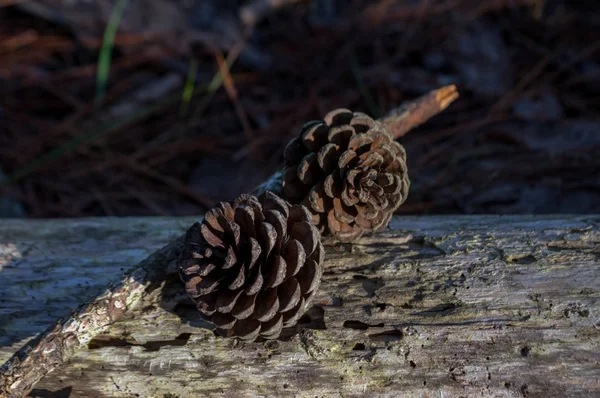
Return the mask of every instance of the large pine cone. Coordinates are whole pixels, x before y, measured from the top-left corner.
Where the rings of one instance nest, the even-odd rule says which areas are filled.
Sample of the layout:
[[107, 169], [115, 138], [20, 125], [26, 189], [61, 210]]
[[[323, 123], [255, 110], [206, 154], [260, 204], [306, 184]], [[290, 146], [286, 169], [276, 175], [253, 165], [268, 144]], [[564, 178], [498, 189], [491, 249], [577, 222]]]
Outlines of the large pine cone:
[[350, 241], [358, 238], [365, 232], [371, 232], [388, 225], [393, 213], [406, 199], [410, 184], [407, 171], [405, 150], [399, 143], [395, 142], [388, 127], [364, 114], [342, 109], [337, 109], [327, 114], [323, 121], [312, 121], [303, 126], [300, 136], [293, 139], [286, 148], [284, 154], [286, 165], [283, 176], [283, 197], [293, 203], [303, 203], [312, 211], [314, 222], [323, 234], [330, 234], [341, 240]]
[[244, 194], [232, 204], [221, 203], [206, 214], [202, 224], [196, 223], [187, 231], [183, 250], [179, 259], [179, 271], [187, 291], [199, 309], [214, 324], [221, 335], [252, 341], [259, 337], [266, 339], [276, 339], [283, 328], [293, 326], [305, 311], [320, 283], [324, 253], [319, 233], [311, 221], [311, 213], [302, 205], [291, 205], [268, 191], [260, 201], [255, 197]]

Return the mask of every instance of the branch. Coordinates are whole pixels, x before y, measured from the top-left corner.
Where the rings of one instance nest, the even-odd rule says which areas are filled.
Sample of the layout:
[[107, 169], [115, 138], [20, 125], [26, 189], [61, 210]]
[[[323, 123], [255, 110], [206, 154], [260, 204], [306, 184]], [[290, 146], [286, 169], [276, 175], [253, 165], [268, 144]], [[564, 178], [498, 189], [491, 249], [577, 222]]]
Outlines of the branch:
[[[163, 248], [154, 253], [121, 279], [117, 284], [108, 287], [104, 294], [83, 305], [68, 318], [59, 320], [50, 328], [28, 343], [13, 355], [0, 369], [0, 397], [12, 398], [25, 396], [41, 378], [69, 360], [77, 350], [87, 345], [91, 339], [106, 330], [150, 295], [156, 286], [164, 282], [169, 266], [176, 262], [183, 239], [181, 236]], [[399, 107], [382, 120], [392, 128], [397, 138], [404, 135], [409, 129], [421, 124], [444, 109], [458, 97], [455, 86], [449, 86], [431, 92], [416, 100]], [[255, 189], [253, 193], [258, 196], [268, 190], [280, 194], [282, 173], [278, 171], [265, 182]]]

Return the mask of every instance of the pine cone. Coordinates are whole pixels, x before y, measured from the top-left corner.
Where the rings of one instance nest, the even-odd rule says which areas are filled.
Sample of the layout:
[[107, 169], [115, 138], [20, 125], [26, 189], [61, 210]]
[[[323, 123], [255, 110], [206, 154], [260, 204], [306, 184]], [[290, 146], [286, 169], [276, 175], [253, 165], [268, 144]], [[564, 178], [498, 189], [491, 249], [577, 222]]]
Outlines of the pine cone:
[[407, 171], [405, 149], [395, 141], [388, 127], [364, 114], [342, 109], [337, 109], [327, 114], [323, 121], [312, 121], [303, 126], [300, 136], [293, 139], [287, 146], [284, 154], [286, 165], [283, 175], [283, 197], [293, 203], [303, 203], [313, 214], [313, 221], [323, 234], [330, 234], [343, 241], [350, 241], [358, 238], [365, 232], [371, 232], [388, 225], [393, 213], [406, 199], [410, 184]]
[[187, 232], [179, 263], [180, 276], [185, 284], [187, 292], [199, 309], [214, 324], [221, 335], [252, 341], [259, 337], [272, 340], [279, 336], [283, 328], [293, 326], [305, 311], [320, 283], [324, 253], [319, 233], [311, 221], [311, 213], [302, 205], [291, 205], [268, 191], [260, 201], [254, 196], [242, 195], [233, 204], [223, 203], [209, 211], [201, 224], [195, 223]]

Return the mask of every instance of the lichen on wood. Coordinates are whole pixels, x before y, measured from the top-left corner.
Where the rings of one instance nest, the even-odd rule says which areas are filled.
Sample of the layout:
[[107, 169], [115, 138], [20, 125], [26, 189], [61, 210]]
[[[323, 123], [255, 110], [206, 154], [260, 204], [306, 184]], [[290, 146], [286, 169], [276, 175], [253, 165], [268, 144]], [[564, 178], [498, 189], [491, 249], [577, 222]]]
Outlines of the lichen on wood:
[[327, 255], [322, 285], [313, 306], [296, 327], [279, 341], [264, 343], [241, 343], [217, 337], [186, 296], [173, 267], [168, 267], [174, 246], [160, 249], [168, 240], [177, 238], [194, 219], [110, 219], [43, 221], [6, 221], [0, 227], [0, 361], [8, 359], [24, 341], [52, 324], [55, 318], [68, 315], [67, 307], [75, 307], [155, 250], [159, 251], [146, 262], [164, 270], [163, 283], [147, 290], [138, 306], [86, 343], [67, 363], [40, 380], [30, 396], [47, 396], [52, 392], [82, 396], [256, 396], [461, 396], [552, 397], [600, 395], [600, 287], [600, 236], [598, 216], [439, 216], [394, 218], [388, 230], [362, 238], [354, 245], [326, 242]]

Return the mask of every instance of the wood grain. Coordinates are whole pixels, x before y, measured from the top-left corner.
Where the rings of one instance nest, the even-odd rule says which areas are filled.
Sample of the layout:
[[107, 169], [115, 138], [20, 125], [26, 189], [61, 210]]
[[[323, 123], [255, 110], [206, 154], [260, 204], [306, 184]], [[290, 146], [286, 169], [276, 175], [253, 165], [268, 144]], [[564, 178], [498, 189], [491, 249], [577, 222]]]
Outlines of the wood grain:
[[158, 250], [147, 262], [148, 266], [167, 270], [164, 284], [151, 288], [141, 304], [128, 309], [126, 316], [86, 343], [69, 362], [38, 382], [30, 396], [110, 397], [267, 396], [359, 396], [456, 397], [461, 396], [538, 397], [600, 397], [600, 216], [438, 216], [394, 218], [389, 230], [363, 238], [355, 245], [327, 242], [326, 270], [317, 300], [300, 325], [278, 342], [244, 344], [216, 337], [187, 299], [165, 253], [177, 246], [160, 249], [180, 236], [195, 219], [135, 218], [31, 221], [0, 220], [0, 363], [8, 359], [24, 343], [87, 300], [100, 295], [109, 281], [120, 281], [123, 273]]

